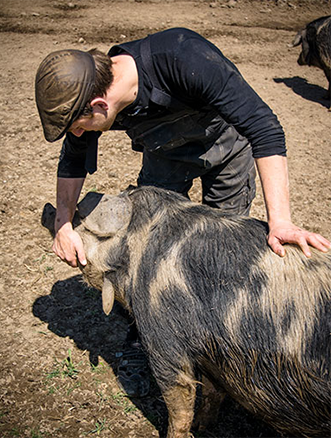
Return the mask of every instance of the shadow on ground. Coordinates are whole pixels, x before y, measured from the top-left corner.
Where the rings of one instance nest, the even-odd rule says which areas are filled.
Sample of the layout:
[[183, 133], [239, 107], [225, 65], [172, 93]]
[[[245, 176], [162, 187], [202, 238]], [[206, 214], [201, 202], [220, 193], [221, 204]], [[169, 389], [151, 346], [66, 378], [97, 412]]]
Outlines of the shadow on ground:
[[288, 88], [292, 89], [294, 93], [309, 101], [321, 104], [323, 107], [330, 108], [330, 99], [327, 99], [328, 95], [328, 91], [322, 87], [314, 84], [309, 83], [306, 79], [296, 76], [289, 78], [273, 78], [274, 82], [279, 83], [285, 84]]
[[[41, 320], [48, 323], [48, 328], [59, 337], [70, 337], [79, 349], [89, 352], [90, 362], [97, 367], [100, 357], [111, 366], [116, 376], [118, 363], [117, 352], [121, 351], [126, 337], [128, 322], [125, 312], [120, 305], [116, 302], [111, 313], [107, 316], [103, 313], [101, 296], [100, 292], [86, 285], [83, 281], [81, 275], [57, 282], [53, 285], [51, 294], [37, 298], [33, 305], [33, 314]], [[218, 425], [208, 433], [194, 435], [198, 438], [223, 438], [247, 437], [278, 438], [279, 434], [254, 417], [231, 399], [226, 397], [221, 408]], [[143, 414], [154, 426], [159, 432], [161, 438], [166, 436], [167, 422], [167, 412], [159, 390], [152, 376], [150, 396], [139, 399], [131, 398], [131, 400]]]

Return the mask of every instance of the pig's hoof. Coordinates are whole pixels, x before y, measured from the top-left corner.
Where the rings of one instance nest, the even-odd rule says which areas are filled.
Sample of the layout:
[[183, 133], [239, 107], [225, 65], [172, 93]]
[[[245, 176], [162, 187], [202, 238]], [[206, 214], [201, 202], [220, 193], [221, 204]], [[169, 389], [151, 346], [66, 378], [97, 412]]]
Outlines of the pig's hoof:
[[118, 381], [123, 390], [131, 397], [143, 397], [148, 395], [150, 387], [150, 372], [146, 356], [141, 347], [133, 346], [123, 351], [118, 368]]

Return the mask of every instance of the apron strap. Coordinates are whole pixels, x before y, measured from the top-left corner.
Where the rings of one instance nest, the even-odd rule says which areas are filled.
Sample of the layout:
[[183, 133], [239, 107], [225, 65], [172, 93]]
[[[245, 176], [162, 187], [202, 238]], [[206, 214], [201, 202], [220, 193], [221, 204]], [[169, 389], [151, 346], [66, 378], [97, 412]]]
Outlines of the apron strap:
[[140, 50], [141, 58], [144, 66], [147, 72], [152, 83], [153, 87], [150, 98], [151, 101], [161, 106], [169, 108], [176, 110], [189, 110], [190, 112], [194, 112], [192, 108], [176, 99], [165, 91], [161, 90], [160, 84], [157, 77], [155, 68], [154, 67], [151, 52], [151, 48], [150, 37], [149, 35], [142, 40]]

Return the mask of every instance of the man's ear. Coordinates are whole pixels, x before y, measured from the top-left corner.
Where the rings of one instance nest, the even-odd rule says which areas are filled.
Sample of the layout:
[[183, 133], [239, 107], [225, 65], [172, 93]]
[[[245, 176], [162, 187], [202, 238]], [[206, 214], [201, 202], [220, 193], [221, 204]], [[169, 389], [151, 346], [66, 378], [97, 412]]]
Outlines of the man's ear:
[[102, 109], [106, 111], [109, 109], [109, 105], [107, 101], [102, 97], [96, 97], [90, 102], [90, 106], [94, 108], [94, 107], [98, 107], [98, 106], [102, 108]]

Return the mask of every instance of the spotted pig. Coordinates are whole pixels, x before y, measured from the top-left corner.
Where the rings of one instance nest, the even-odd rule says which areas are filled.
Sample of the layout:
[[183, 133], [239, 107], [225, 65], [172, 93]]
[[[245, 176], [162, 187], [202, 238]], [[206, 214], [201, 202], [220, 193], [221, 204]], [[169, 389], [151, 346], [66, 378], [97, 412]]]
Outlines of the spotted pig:
[[[313, 250], [313, 255], [309, 260], [293, 245], [288, 246], [286, 256], [282, 259], [271, 251], [266, 242], [267, 224], [256, 219], [243, 217], [227, 218], [218, 210], [192, 202], [178, 194], [152, 187], [142, 187], [126, 191], [117, 196], [89, 193], [78, 206], [79, 215], [75, 220], [76, 229], [82, 237], [88, 262], [87, 266], [82, 268], [84, 276], [91, 285], [102, 290], [104, 312], [110, 313], [114, 298], [122, 303], [133, 315], [153, 373], [164, 397], [169, 413], [168, 438], [189, 438], [193, 418], [198, 377], [203, 375], [204, 397], [210, 403], [201, 409], [202, 416], [196, 422], [201, 428], [218, 414], [208, 408], [227, 393], [251, 412], [260, 416], [279, 431], [290, 436], [322, 437], [330, 434], [330, 256]], [[54, 209], [49, 205], [44, 210], [43, 223], [51, 230], [54, 220]]]

